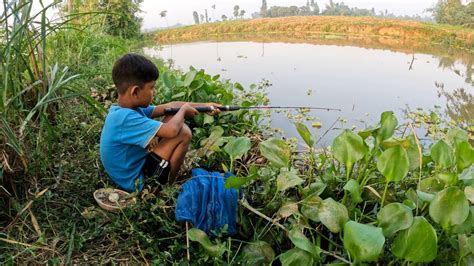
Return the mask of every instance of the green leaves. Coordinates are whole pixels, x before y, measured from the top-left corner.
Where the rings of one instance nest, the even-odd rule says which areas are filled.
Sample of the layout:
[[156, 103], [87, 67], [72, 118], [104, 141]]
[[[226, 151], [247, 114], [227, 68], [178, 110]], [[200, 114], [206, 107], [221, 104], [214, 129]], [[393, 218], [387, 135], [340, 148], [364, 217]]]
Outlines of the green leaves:
[[191, 228], [188, 233], [189, 238], [191, 241], [195, 241], [201, 244], [201, 245], [211, 256], [215, 257], [219, 256], [223, 254], [226, 248], [222, 245], [214, 245], [209, 239], [206, 233], [203, 231], [199, 229], [195, 228]]
[[250, 177], [244, 177], [230, 176], [226, 181], [224, 185], [224, 188], [228, 189], [233, 188], [238, 189], [243, 185], [253, 179]]
[[314, 261], [313, 256], [308, 252], [304, 250], [297, 248], [293, 248], [280, 255], [280, 261], [283, 266], [290, 266], [309, 265], [313, 265]]
[[468, 141], [464, 140], [456, 142], [456, 150], [455, 154], [458, 172], [460, 172], [474, 163], [474, 150], [473, 148]]
[[296, 123], [295, 125], [297, 130], [299, 134], [307, 145], [309, 146], [307, 147], [312, 147], [314, 143], [310, 132], [306, 126], [304, 124], [300, 123]]
[[377, 162], [377, 168], [386, 178], [388, 182], [396, 182], [400, 181], [405, 177], [409, 170], [409, 160], [406, 151], [399, 145], [385, 150], [379, 158]]
[[463, 191], [456, 187], [448, 187], [437, 194], [433, 200], [430, 204], [429, 209], [429, 213], [433, 220], [439, 224], [445, 229], [455, 225], [463, 223], [467, 218], [469, 214], [469, 203], [464, 194]]
[[302, 184], [305, 181], [299, 177], [297, 173], [296, 169], [287, 170], [286, 168], [282, 168], [277, 178], [277, 190], [280, 191], [284, 191], [295, 186]]
[[328, 198], [323, 201], [319, 207], [318, 215], [319, 219], [331, 232], [336, 233], [340, 232], [345, 223], [349, 220], [347, 211], [346, 207], [342, 204], [333, 200], [332, 198]]
[[377, 143], [380, 143], [385, 140], [389, 138], [393, 135], [396, 128], [398, 124], [398, 121], [392, 111], [386, 111], [381, 114], [380, 124], [380, 128], [376, 130], [376, 139]]
[[390, 203], [381, 209], [377, 214], [377, 219], [379, 223], [378, 225], [383, 229], [383, 232], [386, 237], [390, 237], [394, 235], [398, 231], [406, 229], [410, 227], [413, 221], [413, 217], [411, 209], [405, 205], [400, 203]]
[[362, 138], [358, 135], [347, 129], [335, 139], [332, 146], [334, 156], [338, 161], [346, 166], [346, 171], [350, 171], [355, 162], [363, 158], [367, 152], [367, 149], [363, 142]]
[[185, 79], [183, 83], [184, 88], [185, 87], [189, 87], [194, 80], [196, 76], [197, 72], [196, 70], [190, 70], [186, 75]]
[[452, 149], [447, 143], [442, 140], [440, 140], [432, 146], [430, 150], [432, 159], [435, 161], [436, 165], [437, 166], [443, 169], [444, 169], [448, 168], [452, 166], [454, 162], [454, 158], [453, 154]]
[[267, 140], [260, 143], [259, 146], [260, 151], [264, 157], [270, 161], [273, 164], [278, 167], [286, 167], [288, 166], [291, 154], [291, 150], [288, 146], [283, 140], [275, 138], [271, 138]]
[[348, 251], [353, 258], [355, 263], [367, 261], [376, 261], [382, 251], [385, 242], [385, 238], [382, 232], [382, 229], [370, 225], [362, 224], [352, 221], [348, 221], [344, 226], [344, 239], [343, 237], [344, 246]]
[[415, 217], [412, 225], [407, 229], [401, 232], [395, 239], [392, 248], [393, 254], [399, 258], [414, 262], [429, 262], [435, 259], [437, 254], [437, 236], [435, 231], [429, 222], [423, 217]]
[[306, 198], [305, 199], [302, 203], [301, 211], [304, 216], [311, 220], [316, 222], [320, 222], [319, 215], [319, 209], [322, 202], [322, 199], [318, 196], [314, 194], [312, 194], [312, 195]]
[[289, 237], [292, 243], [298, 248], [305, 251], [309, 252], [314, 258], [318, 260], [320, 259], [320, 255], [321, 249], [308, 240], [306, 236], [302, 233], [299, 227], [298, 226], [289, 231]]
[[264, 241], [257, 240], [248, 244], [243, 248], [242, 253], [242, 260], [245, 265], [269, 265], [273, 261], [275, 257], [275, 253], [272, 248], [271, 245]]
[[223, 148], [226, 153], [230, 156], [231, 160], [234, 160], [239, 158], [244, 154], [248, 152], [248, 151], [251, 147], [251, 143], [248, 137], [238, 137], [236, 138], [231, 138], [229, 142]]
[[361, 197], [360, 185], [359, 184], [356, 180], [352, 179], [350, 179], [345, 185], [343, 188], [345, 190], [349, 191], [351, 195], [352, 201], [356, 204], [363, 201]]

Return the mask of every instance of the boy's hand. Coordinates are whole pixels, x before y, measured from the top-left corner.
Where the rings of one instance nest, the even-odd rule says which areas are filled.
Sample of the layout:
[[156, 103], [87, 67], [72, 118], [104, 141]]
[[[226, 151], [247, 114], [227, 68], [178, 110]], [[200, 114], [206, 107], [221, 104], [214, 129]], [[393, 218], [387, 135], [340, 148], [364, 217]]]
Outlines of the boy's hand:
[[220, 109], [217, 108], [222, 106], [221, 104], [213, 103], [207, 103], [205, 104], [204, 105], [204, 106], [208, 106], [214, 109], [212, 111], [207, 113], [209, 115], [213, 116], [219, 114], [221, 112]]
[[198, 111], [188, 103], [186, 103], [182, 105], [180, 109], [183, 109], [185, 113], [185, 117], [190, 118], [194, 117], [197, 113], [198, 115]]

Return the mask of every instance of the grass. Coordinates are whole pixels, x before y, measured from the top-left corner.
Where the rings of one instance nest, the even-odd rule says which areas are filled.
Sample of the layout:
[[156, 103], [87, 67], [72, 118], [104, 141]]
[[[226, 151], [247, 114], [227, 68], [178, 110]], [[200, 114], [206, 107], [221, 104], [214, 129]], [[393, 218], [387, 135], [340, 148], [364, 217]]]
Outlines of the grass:
[[408, 44], [419, 43], [424, 46], [428, 43], [435, 46], [446, 46], [469, 50], [474, 50], [474, 30], [461, 27], [399, 20], [375, 18], [371, 17], [314, 16], [312, 17], [292, 17], [229, 21], [196, 25], [155, 32], [155, 39], [158, 43], [181, 42], [219, 38], [226, 38], [242, 34], [268, 34], [288, 36], [292, 36], [294, 40], [310, 40], [329, 35], [356, 38], [367, 38], [378, 39], [382, 42], [393, 42], [392, 47], [412, 47]]

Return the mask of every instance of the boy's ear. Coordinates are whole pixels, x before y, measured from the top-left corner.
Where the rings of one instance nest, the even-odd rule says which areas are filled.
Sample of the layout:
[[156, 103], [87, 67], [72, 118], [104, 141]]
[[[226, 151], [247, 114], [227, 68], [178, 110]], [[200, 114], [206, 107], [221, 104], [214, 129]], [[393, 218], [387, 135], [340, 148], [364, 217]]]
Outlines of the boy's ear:
[[134, 85], [130, 88], [130, 92], [131, 96], [135, 96], [137, 95], [140, 88], [138, 85]]

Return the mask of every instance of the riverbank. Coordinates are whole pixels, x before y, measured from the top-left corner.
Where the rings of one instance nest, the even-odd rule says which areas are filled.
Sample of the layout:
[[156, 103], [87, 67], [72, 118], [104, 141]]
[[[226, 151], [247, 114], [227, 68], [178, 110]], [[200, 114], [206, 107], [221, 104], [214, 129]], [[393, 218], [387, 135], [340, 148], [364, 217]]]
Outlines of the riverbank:
[[329, 35], [359, 37], [382, 38], [400, 44], [399, 46], [405, 46], [405, 41], [418, 42], [435, 46], [442, 46], [474, 51], [474, 30], [461, 27], [417, 22], [367, 17], [313, 16], [311, 17], [296, 17], [268, 18], [249, 20], [238, 20], [189, 26], [167, 30], [154, 32], [154, 39], [159, 43], [187, 42], [207, 39], [212, 40], [219, 37], [243, 34], [289, 34], [298, 39], [312, 39]]

